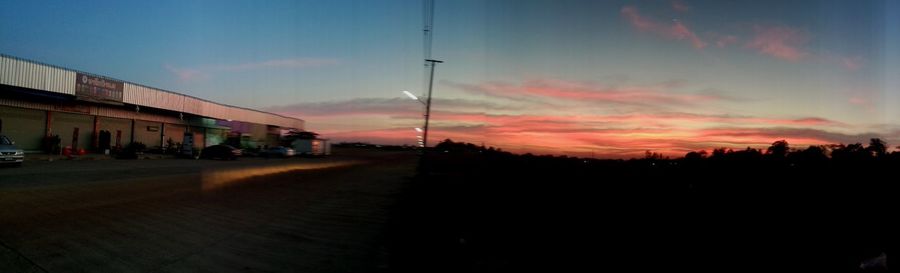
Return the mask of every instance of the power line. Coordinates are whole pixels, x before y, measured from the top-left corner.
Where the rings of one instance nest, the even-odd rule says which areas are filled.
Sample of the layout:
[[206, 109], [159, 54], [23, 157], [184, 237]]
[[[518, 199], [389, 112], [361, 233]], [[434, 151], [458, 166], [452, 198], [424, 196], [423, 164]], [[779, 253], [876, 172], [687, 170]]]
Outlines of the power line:
[[434, 0], [423, 0], [423, 51], [425, 60], [431, 59], [431, 55], [434, 20]]

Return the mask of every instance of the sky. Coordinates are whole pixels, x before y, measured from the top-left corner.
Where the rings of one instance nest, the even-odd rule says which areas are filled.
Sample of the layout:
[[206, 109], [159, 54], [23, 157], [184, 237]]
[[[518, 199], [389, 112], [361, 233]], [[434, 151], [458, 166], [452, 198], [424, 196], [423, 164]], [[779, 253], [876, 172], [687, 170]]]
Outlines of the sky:
[[[796, 147], [834, 143], [868, 142], [870, 137], [880, 137], [895, 145], [900, 144], [900, 23], [900, 4], [895, 1], [706, 1], [674, 0], [621, 1], [435, 0], [432, 58], [445, 61], [435, 67], [430, 143], [448, 138], [523, 153], [622, 158], [641, 156], [648, 150], [673, 156], [720, 147], [765, 147], [783, 138]], [[401, 94], [404, 89], [421, 96], [427, 91], [423, 44], [422, 0], [243, 1], [3, 1], [0, 16], [0, 53], [103, 75], [238, 106], [249, 107], [304, 119], [308, 129], [336, 141], [359, 141], [384, 144], [416, 144], [416, 130], [423, 122], [423, 106]]]

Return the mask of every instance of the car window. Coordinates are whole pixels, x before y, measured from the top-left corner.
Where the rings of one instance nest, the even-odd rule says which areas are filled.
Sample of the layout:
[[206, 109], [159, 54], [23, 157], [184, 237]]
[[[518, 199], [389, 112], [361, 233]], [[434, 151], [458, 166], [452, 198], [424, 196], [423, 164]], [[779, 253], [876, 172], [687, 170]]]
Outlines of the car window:
[[4, 136], [0, 136], [0, 145], [12, 145], [12, 141], [8, 138]]

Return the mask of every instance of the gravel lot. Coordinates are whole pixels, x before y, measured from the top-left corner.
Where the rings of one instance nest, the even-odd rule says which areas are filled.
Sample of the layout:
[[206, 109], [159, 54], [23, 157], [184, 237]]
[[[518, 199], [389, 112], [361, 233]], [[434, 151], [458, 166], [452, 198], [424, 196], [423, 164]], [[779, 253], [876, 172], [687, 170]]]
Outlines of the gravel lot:
[[402, 186], [413, 174], [417, 157], [409, 152], [336, 151], [338, 155], [327, 158], [259, 159], [253, 158], [231, 161], [194, 160], [182, 159], [126, 160], [30, 161], [20, 168], [0, 168], [0, 272], [329, 272], [388, 271], [386, 227], [388, 212]]

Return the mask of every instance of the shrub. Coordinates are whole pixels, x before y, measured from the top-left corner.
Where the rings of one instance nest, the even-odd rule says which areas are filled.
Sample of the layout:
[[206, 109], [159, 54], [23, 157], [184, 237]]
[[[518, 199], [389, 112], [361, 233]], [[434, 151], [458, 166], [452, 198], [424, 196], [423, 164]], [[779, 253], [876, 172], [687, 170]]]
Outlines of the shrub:
[[118, 158], [123, 159], [135, 159], [147, 149], [146, 145], [140, 142], [132, 142], [126, 146], [118, 156]]
[[42, 140], [42, 147], [43, 151], [49, 154], [57, 154], [60, 152], [61, 146], [60, 148], [61, 141], [60, 137], [57, 135], [52, 135], [50, 136], [45, 136]]

